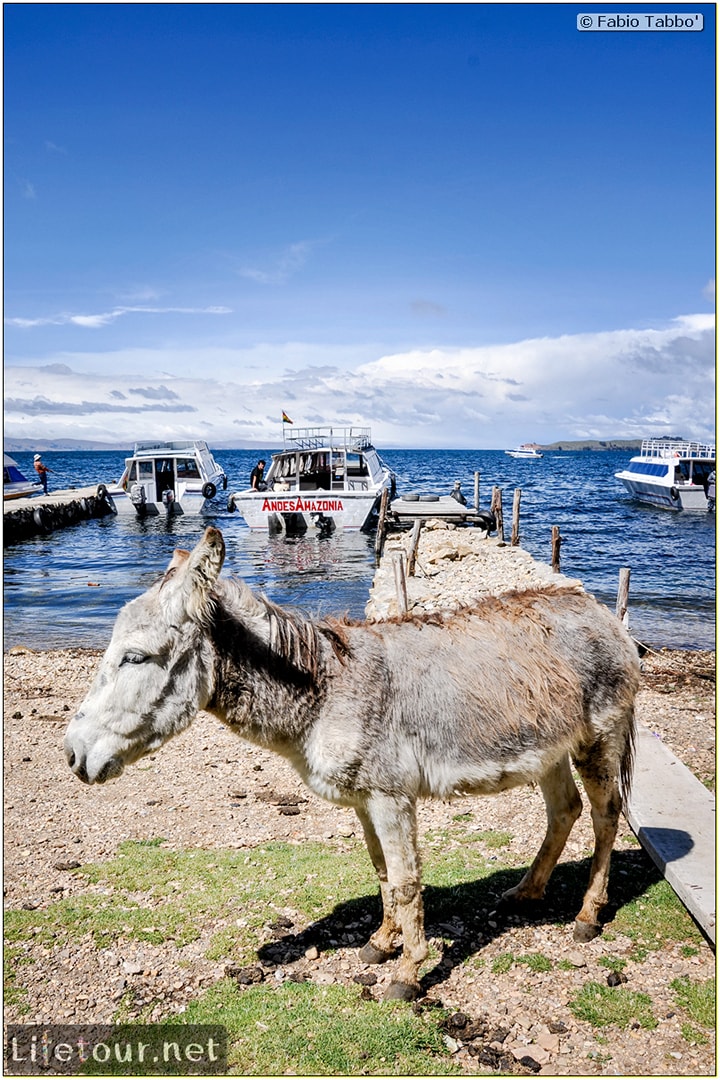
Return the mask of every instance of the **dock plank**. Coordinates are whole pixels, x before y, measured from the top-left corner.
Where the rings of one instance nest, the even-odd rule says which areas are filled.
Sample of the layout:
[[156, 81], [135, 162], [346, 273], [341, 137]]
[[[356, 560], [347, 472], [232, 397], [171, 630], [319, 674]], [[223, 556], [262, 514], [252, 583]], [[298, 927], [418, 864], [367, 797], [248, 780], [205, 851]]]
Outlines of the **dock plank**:
[[715, 797], [673, 753], [663, 742], [646, 727], [639, 726], [637, 750], [632, 789], [626, 816], [634, 833], [683, 903], [713, 943], [716, 939], [716, 879]]

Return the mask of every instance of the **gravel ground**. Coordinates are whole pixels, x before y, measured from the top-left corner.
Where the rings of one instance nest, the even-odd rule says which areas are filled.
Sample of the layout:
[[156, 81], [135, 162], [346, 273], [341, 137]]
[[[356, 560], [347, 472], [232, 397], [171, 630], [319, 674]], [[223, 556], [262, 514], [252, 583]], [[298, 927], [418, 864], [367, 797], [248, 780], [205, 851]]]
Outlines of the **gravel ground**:
[[[121, 779], [102, 788], [82, 786], [67, 768], [62, 752], [63, 729], [87, 690], [100, 654], [89, 650], [38, 652], [17, 648], [5, 655], [5, 907], [45, 908], [59, 899], [110, 887], [90, 885], [63, 866], [110, 859], [122, 840], [164, 837], [171, 848], [254, 848], [271, 839], [318, 840], [340, 849], [361, 832], [352, 812], [328, 805], [306, 791], [284, 761], [243, 742], [206, 714], [200, 714], [191, 729], [140, 766], [130, 767]], [[559, 918], [489, 918], [481, 947], [455, 962], [449, 948], [426, 998], [464, 1015], [447, 1028], [446, 1042], [464, 1071], [560, 1075], [715, 1075], [714, 1039], [709, 1031], [704, 1045], [685, 1039], [670, 982], [683, 975], [697, 981], [714, 975], [714, 951], [702, 941], [695, 952], [670, 942], [638, 962], [627, 959], [628, 988], [649, 994], [659, 1026], [596, 1029], [574, 1018], [567, 1001], [589, 980], [605, 983], [609, 972], [598, 960], [611, 949], [602, 937], [582, 947], [572, 943], [572, 911]], [[182, 949], [169, 941], [158, 947], [119, 937], [110, 948], [97, 950], [81, 927], [74, 941], [49, 947], [29, 939], [23, 945], [27, 962], [17, 968], [17, 981], [26, 989], [22, 1005], [6, 1005], [5, 1022], [112, 1022], [121, 999], [132, 989], [138, 1010], [151, 1008], [151, 1019], [181, 1011], [188, 1001], [224, 975], [226, 962], [209, 961], [205, 955], [207, 934]], [[661, 652], [647, 654], [637, 713], [707, 785], [714, 785], [714, 653]], [[521, 862], [533, 858], [545, 825], [540, 792], [521, 788], [494, 798], [462, 800], [462, 812], [470, 810], [483, 829], [509, 830], [514, 837], [506, 853]], [[319, 982], [353, 983], [353, 976], [372, 969], [379, 981], [362, 992], [380, 997], [390, 974], [386, 968], [365, 969], [358, 959], [356, 945], [306, 955], [282, 966]], [[501, 954], [537, 952], [568, 963], [544, 974], [518, 963], [505, 973], [492, 973], [492, 960]], [[419, 832], [447, 827], [460, 809], [458, 803], [426, 803], [420, 809]], [[583, 859], [592, 842], [587, 811], [574, 828], [562, 860]], [[642, 859], [623, 821], [616, 847], [627, 858]], [[633, 944], [618, 933], [611, 945], [613, 956], [630, 956]], [[297, 800], [298, 813], [282, 813], [278, 793]], [[463, 940], [463, 926], [441, 927], [440, 934]]]

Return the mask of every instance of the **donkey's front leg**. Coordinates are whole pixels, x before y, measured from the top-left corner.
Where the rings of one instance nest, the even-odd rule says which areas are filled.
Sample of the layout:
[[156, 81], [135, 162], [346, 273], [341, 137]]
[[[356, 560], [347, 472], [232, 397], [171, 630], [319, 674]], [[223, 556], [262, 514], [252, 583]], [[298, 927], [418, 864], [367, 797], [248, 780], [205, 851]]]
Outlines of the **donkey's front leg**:
[[393, 889], [389, 886], [386, 862], [380, 842], [370, 817], [362, 807], [356, 807], [356, 813], [362, 825], [368, 851], [379, 880], [383, 915], [382, 924], [371, 936], [370, 940], [359, 950], [360, 959], [366, 964], [382, 964], [396, 954], [401, 929], [397, 915]]
[[413, 800], [374, 793], [368, 800], [365, 813], [381, 851], [387, 877], [386, 884], [381, 880], [381, 890], [384, 908], [383, 924], [361, 953], [371, 947], [383, 952], [387, 949], [388, 935], [397, 933], [398, 924], [403, 938], [403, 951], [395, 978], [386, 992], [386, 998], [411, 1000], [421, 993], [418, 975], [420, 966], [427, 956], [428, 948], [425, 934], [420, 875], [420, 865], [417, 851], [415, 807]]

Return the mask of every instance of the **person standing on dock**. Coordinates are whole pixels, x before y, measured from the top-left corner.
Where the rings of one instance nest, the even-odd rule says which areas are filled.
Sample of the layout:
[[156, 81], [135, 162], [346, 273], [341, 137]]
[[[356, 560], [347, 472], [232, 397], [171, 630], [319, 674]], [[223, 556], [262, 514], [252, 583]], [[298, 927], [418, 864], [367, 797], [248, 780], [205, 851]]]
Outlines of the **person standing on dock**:
[[44, 494], [48, 494], [48, 483], [47, 474], [54, 471], [48, 467], [42, 462], [40, 454], [34, 454], [34, 468], [43, 486], [43, 490]]

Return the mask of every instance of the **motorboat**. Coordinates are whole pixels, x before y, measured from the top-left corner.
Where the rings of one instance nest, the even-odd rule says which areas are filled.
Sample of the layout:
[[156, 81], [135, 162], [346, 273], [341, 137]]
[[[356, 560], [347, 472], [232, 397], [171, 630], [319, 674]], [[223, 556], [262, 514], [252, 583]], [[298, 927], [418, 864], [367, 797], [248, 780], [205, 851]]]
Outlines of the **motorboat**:
[[335, 529], [356, 530], [370, 527], [384, 488], [394, 493], [395, 475], [381, 459], [371, 440], [370, 427], [333, 427], [283, 428], [283, 449], [271, 455], [271, 463], [258, 490], [251, 487], [228, 496], [228, 511], [239, 511], [250, 529], [265, 529], [271, 532], [303, 533], [312, 528], [329, 533]]
[[532, 460], [537, 459], [542, 459], [543, 455], [535, 444], [525, 443], [513, 449], [506, 450], [504, 453], [514, 458]]
[[215, 497], [219, 489], [227, 487], [227, 477], [222, 467], [217, 464], [205, 440], [189, 441], [136, 442], [132, 455], [126, 459], [123, 474], [116, 484], [99, 484], [97, 491], [98, 497], [105, 498], [120, 516], [139, 516], [166, 514], [199, 514], [207, 501]]
[[21, 471], [16, 461], [9, 455], [4, 453], [4, 468], [3, 493], [4, 501], [32, 496], [43, 492], [43, 485], [38, 481], [28, 480]]
[[639, 455], [633, 456], [626, 468], [614, 475], [632, 495], [641, 502], [673, 510], [707, 511], [715, 508], [715, 483], [716, 449], [714, 444], [676, 439], [647, 439], [642, 441]]

